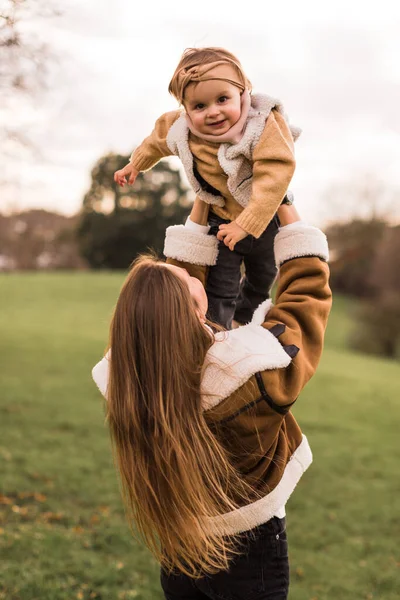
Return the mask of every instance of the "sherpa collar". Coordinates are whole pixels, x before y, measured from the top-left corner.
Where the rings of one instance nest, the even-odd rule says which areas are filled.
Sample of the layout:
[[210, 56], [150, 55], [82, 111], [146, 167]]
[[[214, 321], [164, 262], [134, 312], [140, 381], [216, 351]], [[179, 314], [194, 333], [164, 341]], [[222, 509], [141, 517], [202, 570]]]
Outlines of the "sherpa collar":
[[[286, 367], [290, 364], [291, 359], [275, 336], [261, 325], [272, 304], [271, 300], [267, 300], [257, 308], [250, 323], [235, 330], [220, 332], [215, 335], [215, 341], [207, 353], [205, 361], [201, 389], [203, 409], [207, 410], [217, 405], [247, 381], [251, 376], [260, 371]], [[95, 382], [103, 396], [107, 397], [107, 390], [109, 374], [109, 364], [110, 352], [93, 368], [92, 375]]]
[[250, 323], [235, 330], [220, 332], [215, 335], [215, 341], [207, 353], [205, 362], [201, 387], [202, 399], [204, 410], [212, 409], [241, 386], [253, 375], [259, 371], [269, 370], [287, 367], [292, 360], [278, 340], [270, 331], [262, 326], [266, 316], [272, 305], [272, 300], [266, 300], [256, 310]]

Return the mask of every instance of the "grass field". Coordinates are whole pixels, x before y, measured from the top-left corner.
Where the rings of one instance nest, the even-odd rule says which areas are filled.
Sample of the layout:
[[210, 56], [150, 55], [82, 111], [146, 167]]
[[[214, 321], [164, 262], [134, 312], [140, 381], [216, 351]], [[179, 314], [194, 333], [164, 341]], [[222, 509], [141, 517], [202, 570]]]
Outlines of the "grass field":
[[[3, 557], [0, 568], [0, 600], [110, 600], [119, 599], [156, 600], [161, 598], [156, 563], [132, 538], [125, 523], [104, 420], [103, 403], [89, 375], [93, 365], [99, 359], [106, 344], [109, 319], [123, 275], [119, 274], [69, 273], [63, 274], [13, 274], [0, 276], [0, 363], [1, 367], [0, 430], [0, 543]], [[399, 364], [346, 351], [345, 341], [350, 329], [349, 303], [340, 297], [335, 303], [327, 338], [326, 348], [319, 372], [303, 393], [294, 411], [312, 446], [315, 460], [288, 504], [287, 514], [292, 576], [290, 600], [396, 600], [400, 597], [399, 556], [400, 517], [399, 512]]]

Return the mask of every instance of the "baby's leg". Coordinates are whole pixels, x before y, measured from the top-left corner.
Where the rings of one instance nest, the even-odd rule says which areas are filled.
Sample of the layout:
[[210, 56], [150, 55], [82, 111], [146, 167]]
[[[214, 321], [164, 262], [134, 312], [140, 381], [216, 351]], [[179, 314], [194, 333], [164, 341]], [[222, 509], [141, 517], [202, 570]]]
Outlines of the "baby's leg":
[[274, 255], [274, 239], [279, 227], [279, 222], [276, 215], [261, 236], [257, 239], [253, 239], [253, 246], [250, 252], [244, 255], [245, 273], [241, 281], [234, 317], [235, 321], [244, 324], [250, 322], [256, 308], [265, 300], [270, 297], [270, 290], [275, 279], [277, 272]]
[[[209, 305], [207, 316], [210, 320], [215, 322], [221, 325], [227, 329], [231, 329], [233, 316], [235, 311], [237, 297], [239, 290], [241, 273], [240, 269], [243, 258], [242, 247], [247, 238], [237, 244], [235, 251], [231, 251], [222, 241], [219, 242], [217, 264], [209, 269], [206, 286], [206, 291]], [[230, 222], [222, 219], [213, 213], [209, 213], [210, 235], [216, 235], [220, 224]]]

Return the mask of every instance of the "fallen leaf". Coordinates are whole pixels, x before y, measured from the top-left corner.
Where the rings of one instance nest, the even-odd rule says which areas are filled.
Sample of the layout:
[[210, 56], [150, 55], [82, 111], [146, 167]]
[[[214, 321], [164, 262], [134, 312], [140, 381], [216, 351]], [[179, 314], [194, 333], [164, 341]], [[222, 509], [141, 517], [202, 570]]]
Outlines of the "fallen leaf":
[[100, 517], [98, 515], [94, 514], [90, 519], [90, 523], [93, 524], [98, 523], [100, 521]]
[[33, 495], [34, 499], [39, 502], [45, 502], [47, 498], [44, 494], [38, 493], [35, 492]]
[[80, 526], [75, 526], [72, 528], [72, 532], [73, 531], [78, 534], [80, 535], [80, 534], [84, 533], [84, 528]]
[[63, 519], [64, 518], [64, 514], [62, 513], [46, 512], [42, 514], [42, 516], [45, 521], [52, 522], [59, 521]]
[[47, 484], [52, 483], [53, 483], [53, 479], [39, 473], [35, 472], [33, 473], [31, 473], [30, 476], [32, 479], [42, 481]]
[[8, 505], [12, 504], [13, 500], [4, 495], [0, 494], [0, 504], [3, 504]]
[[105, 506], [103, 505], [98, 507], [98, 511], [105, 516], [108, 516], [110, 512], [110, 508], [109, 506]]

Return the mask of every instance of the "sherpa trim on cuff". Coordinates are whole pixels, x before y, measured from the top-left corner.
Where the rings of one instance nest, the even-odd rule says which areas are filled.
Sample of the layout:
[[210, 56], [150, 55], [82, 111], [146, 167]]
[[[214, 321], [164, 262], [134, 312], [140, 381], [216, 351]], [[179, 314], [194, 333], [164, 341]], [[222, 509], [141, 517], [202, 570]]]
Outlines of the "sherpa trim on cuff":
[[168, 258], [172, 258], [180, 261], [203, 266], [215, 266], [218, 253], [218, 239], [214, 236], [192, 231], [183, 225], [175, 225], [167, 228], [164, 249], [164, 255]]
[[329, 259], [329, 252], [327, 239], [324, 233], [319, 229], [301, 222], [296, 222], [281, 228], [275, 238], [274, 246], [275, 256], [275, 261], [278, 268], [286, 261], [294, 258], [310, 256], [316, 256], [326, 261]]

